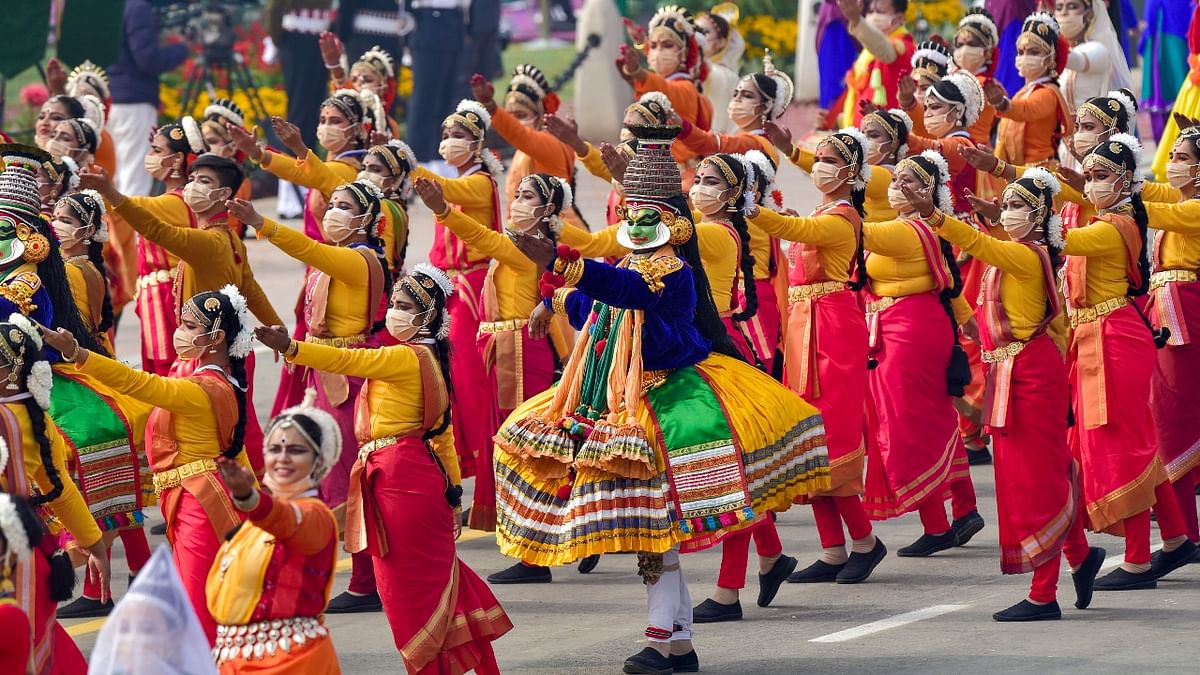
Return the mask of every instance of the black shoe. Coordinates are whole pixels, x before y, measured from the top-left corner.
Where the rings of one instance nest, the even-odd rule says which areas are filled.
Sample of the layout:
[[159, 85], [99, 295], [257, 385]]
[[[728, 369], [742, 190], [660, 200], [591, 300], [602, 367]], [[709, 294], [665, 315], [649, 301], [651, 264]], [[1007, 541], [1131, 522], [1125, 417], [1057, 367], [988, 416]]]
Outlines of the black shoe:
[[382, 611], [382, 605], [378, 592], [374, 591], [366, 595], [355, 595], [347, 591], [331, 600], [326, 610], [327, 614], [344, 614], [377, 612]]
[[1000, 622], [1023, 622], [1061, 619], [1062, 613], [1057, 601], [1042, 605], [1035, 604], [1026, 599], [1006, 609], [993, 614], [993, 620]]
[[979, 532], [984, 528], [985, 524], [977, 509], [964, 516], [953, 521], [951, 525], [951, 530], [958, 536], [958, 541], [957, 546], [964, 546]]
[[671, 655], [670, 660], [675, 673], [688, 673], [699, 672], [699, 660], [695, 649], [683, 655]]
[[1096, 578], [1106, 556], [1105, 549], [1097, 547], [1090, 547], [1088, 556], [1078, 570], [1072, 573], [1072, 579], [1077, 598], [1074, 606], [1078, 609], [1085, 609], [1090, 605], [1095, 587]]
[[869, 553], [851, 553], [847, 562], [836, 576], [836, 582], [840, 584], [856, 584], [867, 580], [877, 565], [883, 560], [887, 553], [887, 549], [881, 540], [876, 537], [876, 545]]
[[109, 616], [114, 607], [113, 599], [109, 599], [106, 603], [102, 603], [98, 600], [83, 596], [57, 609], [57, 617], [61, 619], [94, 618]]
[[487, 581], [493, 584], [549, 583], [553, 580], [550, 568], [539, 566], [530, 566], [518, 561], [518, 563], [506, 569], [488, 576]]
[[818, 560], [807, 567], [790, 575], [787, 580], [790, 583], [815, 583], [834, 582], [841, 570], [845, 567], [846, 563], [836, 565], [827, 563], [821, 560]]
[[897, 557], [926, 557], [941, 551], [956, 547], [959, 539], [953, 529], [940, 535], [923, 534], [918, 540], [906, 547], [897, 550]]
[[989, 465], [993, 463], [992, 455], [986, 446], [977, 450], [968, 449], [966, 452], [968, 464], [970, 466]]
[[1119, 567], [1113, 571], [1095, 581], [1094, 588], [1098, 591], [1112, 591], [1153, 589], [1157, 587], [1156, 577], [1152, 571], [1141, 573], [1131, 573]]
[[580, 561], [578, 565], [578, 572], [582, 574], [587, 574], [593, 571], [598, 565], [600, 558], [600, 554], [588, 556]]
[[758, 575], [760, 588], [756, 604], [761, 607], [767, 607], [772, 602], [780, 587], [789, 577], [795, 569], [798, 563], [796, 558], [781, 554], [779, 558], [775, 561], [768, 573]]
[[150, 534], [155, 535], [164, 536], [166, 533], [167, 526], [165, 522], [155, 525], [150, 528]]
[[729, 621], [737, 621], [743, 619], [743, 612], [739, 601], [729, 605], [719, 603], [709, 598], [705, 600], [693, 609], [693, 623], [713, 623]]
[[671, 659], [662, 655], [655, 648], [647, 647], [624, 661], [623, 672], [629, 674], [658, 675], [671, 675], [674, 671]]
[[460, 515], [460, 523], [461, 527], [465, 528], [469, 528], [471, 508], [468, 507], [462, 511]]
[[1197, 550], [1197, 545], [1190, 541], [1185, 541], [1181, 546], [1171, 552], [1159, 551], [1152, 556], [1151, 571], [1155, 579], [1162, 578], [1177, 569], [1192, 562]]

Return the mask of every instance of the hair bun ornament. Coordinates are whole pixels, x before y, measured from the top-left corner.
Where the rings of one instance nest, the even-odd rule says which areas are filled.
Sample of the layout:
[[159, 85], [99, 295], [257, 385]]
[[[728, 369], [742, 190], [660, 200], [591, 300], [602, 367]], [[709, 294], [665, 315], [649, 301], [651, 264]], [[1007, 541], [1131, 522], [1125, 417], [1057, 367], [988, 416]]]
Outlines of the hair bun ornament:
[[794, 85], [792, 79], [785, 73], [776, 69], [769, 48], [765, 52], [762, 60], [763, 66], [763, 74], [776, 82], [777, 86], [777, 92], [772, 102], [771, 119], [779, 119], [789, 106], [794, 96]]
[[471, 113], [478, 117], [484, 127], [490, 126], [492, 122], [491, 115], [484, 106], [476, 101], [469, 99], [463, 99], [456, 107], [456, 112], [460, 115], [465, 115]]
[[236, 126], [244, 126], [244, 114], [241, 108], [231, 98], [218, 98], [206, 107], [203, 112], [204, 118], [214, 117], [218, 117]]
[[858, 144], [859, 154], [857, 161], [859, 170], [854, 182], [853, 188], [861, 190], [865, 188], [871, 177], [871, 165], [866, 161], [867, 151], [870, 146], [867, 138], [863, 132], [856, 127], [844, 127], [836, 133], [847, 136], [851, 138]]
[[250, 354], [253, 344], [253, 331], [251, 327], [251, 319], [246, 300], [235, 285], [229, 284], [220, 289], [220, 294], [226, 297], [230, 303], [237, 317], [239, 324], [239, 332], [232, 336], [227, 335], [227, 340], [229, 355], [234, 358], [244, 359]]
[[201, 130], [195, 119], [191, 115], [181, 117], [180, 127], [183, 131], [187, 143], [192, 154], [197, 156], [206, 152], [206, 147]]
[[[0, 533], [8, 544], [8, 548], [18, 561], [23, 561], [28, 558], [32, 550], [29, 535], [19, 515], [16, 497], [7, 493], [0, 493]], [[7, 467], [8, 447], [5, 442], [0, 453], [5, 459], [5, 464]], [[0, 438], [0, 444], [4, 440]]]
[[382, 48], [378, 45], [374, 45], [371, 49], [366, 50], [358, 59], [358, 63], [362, 63], [371, 67], [389, 80], [395, 78], [394, 59], [390, 53]]
[[444, 271], [427, 263], [422, 262], [413, 266], [411, 273], [416, 274], [418, 273], [428, 277], [436, 283], [447, 300], [453, 295], [454, 291], [453, 283]]

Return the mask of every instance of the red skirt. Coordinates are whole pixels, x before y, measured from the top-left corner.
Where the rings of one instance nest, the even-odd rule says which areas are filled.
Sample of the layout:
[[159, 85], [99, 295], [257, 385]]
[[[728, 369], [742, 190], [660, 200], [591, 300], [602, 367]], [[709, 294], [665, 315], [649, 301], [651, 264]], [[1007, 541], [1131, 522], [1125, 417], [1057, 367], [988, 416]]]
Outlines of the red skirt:
[[485, 582], [457, 558], [453, 536], [454, 514], [445, 497], [446, 480], [423, 441], [410, 437], [370, 453], [365, 460], [364, 479], [375, 513], [367, 515], [367, 523], [381, 523], [387, 543], [387, 553], [373, 558], [378, 588], [394, 640], [411, 675], [436, 663], [436, 673], [456, 675], [495, 661], [490, 644], [510, 630], [513, 625]]
[[[1007, 419], [1003, 427], [988, 427], [993, 439], [1002, 574], [1028, 573], [1060, 554], [1070, 525], [1076, 514], [1077, 478], [1074, 460], [1067, 443], [1067, 413], [1069, 397], [1066, 368], [1062, 357], [1049, 335], [1044, 334], [1029, 342], [1014, 359], [1007, 403]], [[989, 364], [987, 376], [993, 377], [997, 368]]]
[[[756, 279], [754, 283], [757, 293], [758, 306], [756, 315], [742, 324], [749, 338], [749, 345], [761, 360], [768, 373], [773, 373], [775, 355], [780, 343], [782, 320], [779, 299], [774, 281], [770, 279]], [[739, 305], [744, 305], [744, 293], [739, 292]]]
[[[865, 452], [863, 439], [864, 421], [864, 404], [867, 393], [867, 328], [862, 308], [854, 292], [840, 291], [814, 300], [792, 303], [789, 319], [784, 371], [784, 384], [819, 409], [823, 418], [831, 473], [830, 489], [820, 494], [826, 496], [862, 495]], [[799, 359], [807, 360], [806, 369], [791, 361]]]
[[449, 340], [451, 346], [450, 373], [452, 382], [458, 384], [453, 389], [451, 400], [454, 438], [463, 478], [475, 475], [479, 454], [489, 451], [492, 437], [497, 429], [492, 423], [496, 416], [493, 388], [477, 385], [488, 381], [488, 373], [476, 344], [481, 312], [481, 291], [487, 271], [486, 267], [454, 277], [456, 292], [447, 305], [451, 320]]
[[[1155, 501], [1154, 488], [1166, 479], [1165, 470], [1157, 454], [1154, 427], [1149, 405], [1151, 380], [1156, 360], [1154, 342], [1134, 307], [1126, 306], [1095, 322], [1081, 325], [1074, 330], [1068, 358], [1069, 375], [1076, 423], [1069, 432], [1071, 449], [1081, 468], [1083, 494], [1092, 530], [1124, 535], [1123, 519], [1151, 508]], [[1100, 426], [1095, 400], [1102, 400], [1107, 410], [1107, 421]]]
[[914, 510], [929, 498], [945, 499], [956, 455], [964, 455], [952, 397], [947, 395], [946, 372], [954, 342], [949, 320], [937, 295], [931, 292], [904, 298], [880, 313], [876, 341], [868, 352], [879, 364], [868, 372], [867, 437], [868, 464], [864, 507], [872, 520], [888, 519]]
[[1156, 351], [1157, 362], [1151, 382], [1150, 401], [1154, 419], [1159, 452], [1171, 482], [1177, 481], [1200, 465], [1200, 400], [1195, 391], [1196, 383], [1200, 381], [1200, 345], [1192, 340], [1200, 340], [1200, 282], [1173, 282], [1153, 291], [1147, 311], [1155, 327], [1168, 327], [1172, 333], [1167, 346]]

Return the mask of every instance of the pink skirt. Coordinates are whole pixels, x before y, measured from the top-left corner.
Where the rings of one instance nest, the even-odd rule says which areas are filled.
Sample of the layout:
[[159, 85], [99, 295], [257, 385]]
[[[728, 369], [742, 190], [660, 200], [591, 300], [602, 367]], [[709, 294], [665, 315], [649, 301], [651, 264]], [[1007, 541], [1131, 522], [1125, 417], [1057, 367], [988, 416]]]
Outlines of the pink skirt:
[[[750, 340], [750, 345], [761, 360], [768, 373], [773, 373], [775, 355], [780, 343], [782, 320], [778, 298], [774, 282], [769, 279], [756, 279], [754, 283], [757, 293], [758, 307], [756, 315], [742, 324]], [[744, 304], [744, 293], [739, 293], [739, 304]]]
[[451, 399], [454, 440], [464, 478], [474, 475], [478, 456], [490, 450], [492, 437], [496, 430], [493, 421], [497, 416], [493, 388], [478, 385], [488, 382], [488, 374], [476, 344], [480, 320], [481, 300], [480, 294], [487, 271], [486, 267], [454, 277], [456, 292], [448, 303], [451, 325], [448, 339], [451, 345], [450, 372], [453, 388]]
[[1153, 291], [1147, 312], [1155, 327], [1167, 326], [1172, 333], [1167, 345], [1156, 352], [1157, 361], [1151, 383], [1150, 401], [1155, 425], [1159, 454], [1166, 467], [1169, 478], [1173, 483], [1200, 466], [1200, 396], [1196, 396], [1196, 383], [1200, 381], [1200, 345], [1194, 341], [1200, 339], [1200, 282], [1173, 282]]
[[916, 509], [929, 498], [944, 499], [949, 496], [948, 485], [955, 457], [964, 453], [952, 397], [947, 394], [946, 373], [954, 342], [948, 317], [935, 293], [905, 297], [879, 314], [877, 345], [868, 352], [879, 364], [868, 372], [867, 437], [868, 463], [864, 506], [871, 520], [881, 520], [896, 517]]

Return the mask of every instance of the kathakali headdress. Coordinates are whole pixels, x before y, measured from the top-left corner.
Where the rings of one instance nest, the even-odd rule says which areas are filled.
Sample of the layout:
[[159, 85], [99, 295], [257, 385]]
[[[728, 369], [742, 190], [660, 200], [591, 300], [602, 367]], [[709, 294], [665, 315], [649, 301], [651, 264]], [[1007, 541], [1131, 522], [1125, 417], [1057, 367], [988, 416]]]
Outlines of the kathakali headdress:
[[[680, 188], [681, 179], [678, 167], [670, 152], [671, 144], [681, 129], [676, 126], [635, 125], [630, 128], [639, 143], [626, 169], [622, 182], [626, 203], [616, 209], [622, 221], [616, 236], [619, 243], [631, 249], [653, 248], [668, 243], [678, 246], [690, 241], [694, 235], [695, 229]], [[634, 221], [646, 225], [657, 223], [657, 236], [651, 241], [635, 247], [629, 238], [628, 227]]]
[[28, 147], [14, 144], [0, 146], [6, 164], [0, 174], [0, 266], [7, 267], [19, 259], [35, 264], [42, 262], [49, 255], [51, 248], [49, 240], [41, 231], [42, 221], [40, 216], [41, 202], [37, 184], [37, 170], [41, 163]]

